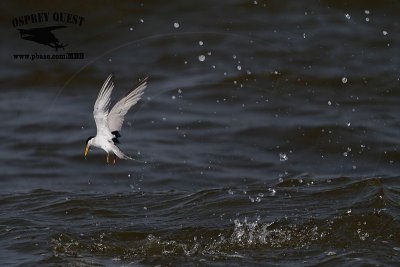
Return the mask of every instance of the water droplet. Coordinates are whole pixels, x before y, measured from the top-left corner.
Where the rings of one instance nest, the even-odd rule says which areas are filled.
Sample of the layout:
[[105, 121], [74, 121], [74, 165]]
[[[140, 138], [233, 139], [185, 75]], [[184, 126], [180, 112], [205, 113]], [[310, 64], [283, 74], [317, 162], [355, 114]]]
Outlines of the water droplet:
[[180, 26], [181, 25], [177, 22], [174, 23], [174, 28], [179, 28]]
[[131, 31], [133, 31], [133, 28], [131, 27], [128, 29]]
[[281, 153], [279, 154], [280, 160], [281, 162], [289, 160], [288, 159], [288, 158], [286, 154], [285, 153]]
[[332, 105], [331, 101], [329, 101], [327, 102], [330, 107]]
[[176, 96], [174, 96], [170, 97], [174, 100], [176, 99]]
[[347, 122], [346, 124], [349, 128], [351, 126], [351, 122]]
[[368, 10], [363, 11], [366, 13], [364, 14], [370, 14], [370, 11]]
[[257, 5], [259, 3], [256, 1], [257, 0], [253, 1], [254, 5]]
[[366, 22], [369, 22], [370, 20], [367, 16], [365, 19]]
[[178, 89], [178, 93], [181, 94], [182, 92], [182, 90], [180, 89]]
[[204, 62], [205, 60], [205, 56], [203, 55], [199, 55], [198, 58], [200, 62]]
[[386, 30], [383, 30], [382, 33], [385, 37], [388, 33]]
[[237, 68], [240, 72], [241, 69], [241, 66], [239, 65], [238, 64]]
[[346, 77], [342, 77], [342, 83], [345, 84], [347, 83], [347, 78]]
[[199, 45], [202, 46], [204, 44], [203, 41], [199, 41]]
[[139, 22], [144, 23], [144, 20], [142, 19], [139, 20], [141, 21]]
[[345, 17], [349, 20], [351, 18], [349, 14], [346, 14]]
[[268, 188], [269, 193], [270, 191], [270, 196], [275, 196], [276, 194], [276, 190], [272, 188]]

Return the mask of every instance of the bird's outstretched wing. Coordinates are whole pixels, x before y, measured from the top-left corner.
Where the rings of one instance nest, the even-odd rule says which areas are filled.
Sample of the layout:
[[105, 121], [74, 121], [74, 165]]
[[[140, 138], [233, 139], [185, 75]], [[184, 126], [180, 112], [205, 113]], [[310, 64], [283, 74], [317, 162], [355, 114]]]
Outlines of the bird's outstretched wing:
[[144, 90], [147, 86], [147, 77], [142, 80], [140, 84], [131, 92], [126, 96], [116, 103], [108, 115], [108, 125], [111, 132], [120, 131], [124, 121], [124, 117], [130, 108], [138, 102], [143, 94]]
[[104, 83], [100, 91], [94, 106], [93, 114], [95, 121], [97, 129], [97, 135], [101, 134], [107, 137], [111, 138], [112, 135], [108, 126], [108, 122], [107, 118], [109, 114], [110, 98], [112, 91], [114, 87], [114, 84], [112, 80], [112, 74], [110, 74]]

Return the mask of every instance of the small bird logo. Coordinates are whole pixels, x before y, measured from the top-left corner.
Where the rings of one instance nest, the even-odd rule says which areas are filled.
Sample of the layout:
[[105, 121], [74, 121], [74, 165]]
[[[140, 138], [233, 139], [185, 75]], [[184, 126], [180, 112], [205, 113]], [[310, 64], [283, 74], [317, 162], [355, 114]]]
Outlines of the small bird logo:
[[36, 28], [26, 29], [18, 29], [21, 38], [27, 40], [31, 41], [48, 46], [54, 48], [57, 52], [60, 47], [64, 50], [64, 48], [68, 45], [62, 44], [60, 43], [59, 38], [58, 40], [52, 32], [52, 31], [58, 29], [65, 28], [68, 26], [53, 26], [49, 27]]

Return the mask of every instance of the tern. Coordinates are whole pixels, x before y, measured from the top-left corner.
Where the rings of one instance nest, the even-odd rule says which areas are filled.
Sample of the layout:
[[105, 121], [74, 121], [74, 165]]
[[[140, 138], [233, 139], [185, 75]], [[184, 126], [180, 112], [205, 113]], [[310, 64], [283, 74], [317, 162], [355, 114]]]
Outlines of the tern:
[[[144, 92], [144, 90], [147, 86], [147, 77], [141, 81], [139, 85], [131, 92], [116, 103], [109, 112], [111, 94], [115, 85], [112, 80], [112, 74], [110, 74], [103, 84], [101, 88], [94, 106], [93, 114], [97, 130], [96, 136], [90, 136], [87, 140], [84, 154], [86, 159], [91, 146], [100, 148], [107, 152], [107, 163], [109, 163], [109, 155], [113, 154], [121, 159], [132, 159], [132, 158], [124, 154], [117, 145], [119, 142], [118, 138], [121, 137], [120, 132], [124, 121], [124, 117], [131, 107], [135, 105], [140, 99]], [[114, 158], [114, 165], [115, 163], [115, 156]]]

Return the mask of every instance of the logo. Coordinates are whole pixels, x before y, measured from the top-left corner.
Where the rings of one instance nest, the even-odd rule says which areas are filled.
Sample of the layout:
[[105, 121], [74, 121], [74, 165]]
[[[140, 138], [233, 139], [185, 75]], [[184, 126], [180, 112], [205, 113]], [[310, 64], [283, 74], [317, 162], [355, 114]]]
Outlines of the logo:
[[82, 26], [85, 21], [85, 18], [81, 16], [63, 12], [40, 12], [12, 18], [12, 26], [17, 30], [21, 39], [24, 40], [52, 48], [57, 54], [41, 54], [35, 53], [14, 55], [14, 59], [28, 59], [32, 60], [39, 59], [84, 59], [84, 53], [81, 52], [77, 53], [68, 52], [63, 54], [58, 53], [61, 49], [63, 52], [68, 45], [68, 43], [73, 40], [64, 40], [62, 35], [64, 30], [76, 30]]
[[18, 29], [22, 39], [33, 41], [37, 43], [49, 46], [53, 48], [57, 51], [59, 47], [60, 48], [64, 49], [67, 45], [61, 44], [59, 43], [59, 39], [51, 32], [54, 30], [62, 28], [66, 28], [68, 26], [54, 26], [50, 27], [37, 28], [25, 29]]

